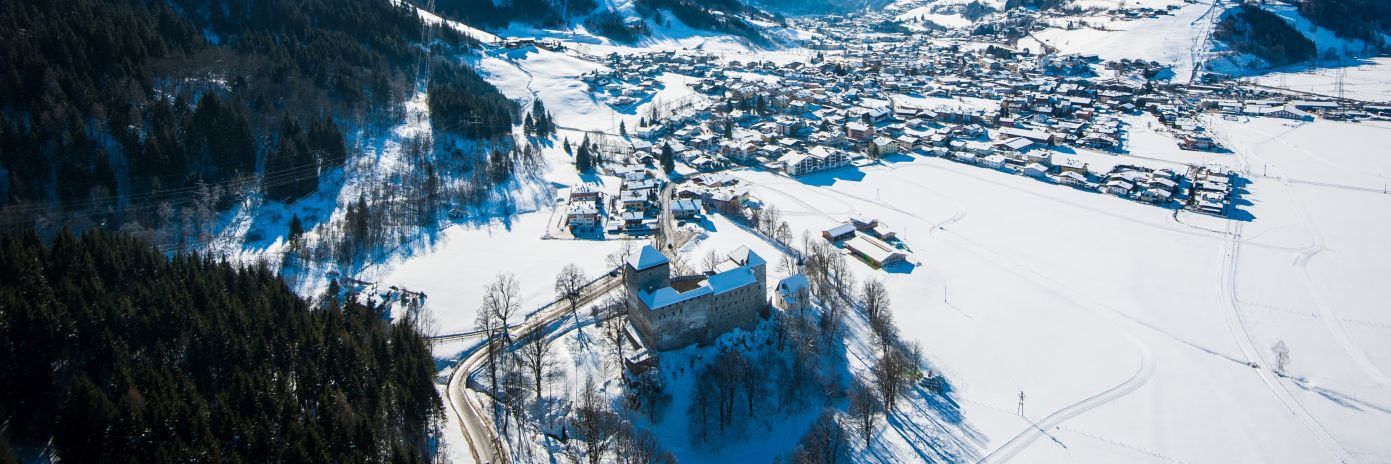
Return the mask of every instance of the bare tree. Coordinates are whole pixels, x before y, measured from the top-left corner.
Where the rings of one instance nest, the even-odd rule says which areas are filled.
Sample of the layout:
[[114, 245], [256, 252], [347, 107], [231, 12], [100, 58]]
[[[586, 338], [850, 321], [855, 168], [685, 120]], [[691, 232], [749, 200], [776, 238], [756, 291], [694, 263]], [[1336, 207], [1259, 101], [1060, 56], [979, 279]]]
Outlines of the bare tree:
[[873, 333], [878, 346], [881, 352], [893, 349], [898, 341], [898, 329], [893, 320], [893, 312], [885, 311], [876, 318], [869, 321]]
[[851, 291], [855, 285], [855, 279], [849, 268], [848, 261], [844, 255], [839, 253], [835, 253], [830, 257], [827, 269], [827, 278], [833, 289], [836, 296], [843, 299], [851, 297]]
[[602, 326], [604, 337], [613, 346], [615, 366], [618, 366], [619, 374], [622, 374], [625, 360], [626, 336], [626, 302], [615, 294], [611, 294], [605, 299], [604, 306], [605, 319]]
[[625, 281], [623, 282], [626, 286], [626, 273], [623, 272], [623, 268], [634, 253], [634, 247], [631, 241], [623, 240], [619, 248], [606, 256], [606, 264], [611, 268], [619, 270], [619, 276]]
[[869, 448], [872, 437], [878, 426], [879, 416], [883, 411], [883, 405], [873, 390], [858, 380], [851, 387], [848, 394], [849, 400], [848, 414], [850, 422], [863, 440], [865, 448]]
[[677, 275], [688, 275], [695, 274], [696, 270], [692, 266], [687, 255], [678, 251], [676, 252], [666, 254], [670, 260], [671, 271]]
[[774, 241], [785, 246], [789, 245], [793, 237], [791, 226], [786, 221], [782, 221], [778, 225], [772, 237], [773, 237]]
[[774, 238], [778, 226], [782, 221], [782, 215], [780, 210], [774, 205], [769, 205], [762, 214], [760, 222], [758, 226], [759, 231], [769, 238]]
[[821, 321], [822, 334], [828, 342], [824, 344], [829, 355], [832, 345], [829, 341], [835, 338], [840, 332], [847, 309], [842, 299], [833, 296], [829, 298], [823, 298], [821, 302], [822, 311], [821, 316]]
[[778, 271], [788, 275], [792, 275], [801, 272], [799, 259], [792, 254], [788, 254], [780, 254], [777, 269]]
[[703, 270], [708, 273], [714, 273], [718, 267], [723, 261], [720, 254], [716, 249], [712, 249], [707, 252], [702, 261]]
[[554, 358], [552, 348], [543, 331], [534, 329], [523, 338], [519, 351], [521, 361], [526, 369], [537, 399], [541, 398], [543, 391], [543, 385], [547, 372], [554, 367]]
[[688, 429], [691, 434], [690, 440], [694, 443], [704, 443], [709, 439], [711, 424], [715, 418], [711, 410], [715, 406], [716, 396], [714, 383], [707, 377], [698, 377], [692, 385], [692, 401], [687, 412], [689, 423]]
[[862, 309], [872, 324], [885, 312], [889, 310], [890, 301], [886, 287], [882, 281], [876, 279], [864, 281], [860, 297], [860, 301]]
[[1290, 360], [1290, 352], [1283, 340], [1279, 340], [1271, 347], [1275, 357], [1275, 371], [1278, 375], [1285, 376]]
[[494, 313], [485, 309], [478, 312], [475, 322], [475, 329], [484, 334], [486, 346], [485, 351], [487, 357], [485, 361], [488, 369], [489, 391], [494, 400], [498, 397], [499, 373], [498, 359], [501, 343], [497, 336], [500, 324]]
[[610, 409], [606, 399], [598, 390], [593, 377], [587, 376], [581, 389], [576, 408], [575, 427], [579, 442], [583, 448], [584, 456], [589, 464], [598, 464], [607, 461], [606, 456], [617, 441], [616, 436], [620, 429], [621, 419]]
[[510, 340], [509, 323], [510, 316], [520, 309], [520, 287], [516, 277], [509, 273], [502, 273], [497, 276], [496, 281], [486, 287], [483, 303], [483, 310], [492, 313], [492, 317], [499, 323], [505, 340]]
[[836, 419], [834, 410], [824, 409], [807, 433], [802, 436], [796, 449], [790, 461], [799, 464], [835, 464], [841, 462], [845, 453], [845, 437]]
[[586, 278], [582, 270], [576, 264], [567, 264], [556, 277], [554, 288], [559, 299], [564, 299], [569, 303], [571, 311], [578, 317], [576, 308], [581, 297]]
[[617, 462], [621, 464], [676, 464], [675, 458], [670, 452], [663, 450], [657, 437], [648, 430], [636, 427], [630, 422], [624, 422], [618, 435], [619, 441], [617, 448]]
[[895, 348], [891, 348], [882, 354], [880, 359], [871, 369], [871, 373], [874, 377], [875, 385], [887, 411], [893, 412], [897, 400], [901, 393], [908, 377], [909, 366], [905, 357]]

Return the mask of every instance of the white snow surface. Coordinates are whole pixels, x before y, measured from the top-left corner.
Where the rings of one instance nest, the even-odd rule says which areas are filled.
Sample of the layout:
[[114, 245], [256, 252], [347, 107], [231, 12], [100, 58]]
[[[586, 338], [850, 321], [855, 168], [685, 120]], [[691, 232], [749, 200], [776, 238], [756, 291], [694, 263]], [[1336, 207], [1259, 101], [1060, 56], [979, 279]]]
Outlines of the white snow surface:
[[[854, 171], [844, 170], [793, 180], [760, 172], [740, 172], [740, 177], [755, 183], [755, 194], [782, 209], [795, 230], [819, 231], [855, 213], [878, 218], [893, 226], [923, 264], [909, 273], [885, 273], [895, 304], [896, 321], [959, 388], [966, 417], [986, 436], [987, 461], [1046, 462], [1334, 462], [1343, 458], [1376, 463], [1391, 457], [1391, 445], [1381, 438], [1391, 427], [1391, 393], [1384, 373], [1391, 369], [1391, 315], [1384, 310], [1391, 288], [1373, 283], [1391, 280], [1391, 245], [1371, 232], [1391, 228], [1391, 197], [1377, 190], [1391, 170], [1375, 144], [1391, 127], [1324, 122], [1294, 126], [1275, 119], [1213, 123], [1238, 153], [1214, 161], [1235, 166], [1246, 160], [1257, 170], [1290, 178], [1256, 177], [1243, 208], [1250, 221], [1225, 220], [1166, 210], [933, 158], [912, 160]], [[1245, 364], [1248, 356], [1269, 373], [1274, 361], [1271, 345], [1283, 340], [1293, 353], [1288, 377], [1261, 375]], [[1037, 439], [1027, 446], [1005, 446], [1034, 427], [1015, 414], [1020, 391], [1026, 392], [1025, 418], [1042, 423], [1050, 439]], [[1132, 164], [1160, 163], [1173, 152], [1138, 139], [1136, 150], [1156, 155], [1154, 160], [1119, 158]], [[1235, 252], [1230, 240], [1238, 223], [1242, 224]], [[859, 265], [863, 277], [882, 274]]]

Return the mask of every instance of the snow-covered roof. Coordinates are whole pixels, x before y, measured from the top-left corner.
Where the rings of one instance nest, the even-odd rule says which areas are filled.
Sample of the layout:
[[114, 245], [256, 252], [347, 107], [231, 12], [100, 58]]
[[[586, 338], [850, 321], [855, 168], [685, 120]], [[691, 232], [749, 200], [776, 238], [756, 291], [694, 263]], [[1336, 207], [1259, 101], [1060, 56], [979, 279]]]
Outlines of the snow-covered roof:
[[650, 245], [645, 245], [639, 252], [630, 257], [628, 264], [639, 271], [663, 264], [669, 263], [669, 259], [657, 249]]
[[799, 273], [787, 277], [781, 280], [778, 285], [779, 289], [790, 294], [795, 293], [803, 289], [809, 289], [809, 282], [807, 278], [804, 274]]
[[742, 266], [754, 266], [767, 264], [765, 260], [744, 245], [729, 253], [728, 258]]
[[710, 276], [705, 282], [714, 294], [720, 294], [758, 282], [750, 267], [739, 267]]
[[699, 212], [699, 207], [694, 200], [677, 200], [672, 202], [672, 210], [682, 212], [690, 211], [693, 212]]
[[897, 251], [880, 241], [864, 236], [857, 236], [845, 241], [845, 246], [851, 250], [861, 254], [880, 264], [902, 258], [902, 253]]
[[854, 225], [848, 222], [846, 223], [842, 223], [825, 231], [829, 235], [832, 237], [838, 237], [846, 234], [853, 233], [856, 229]]
[[570, 203], [568, 209], [568, 213], [574, 215], [579, 214], [583, 215], [592, 214], [597, 214], [598, 210], [595, 204], [591, 202], [580, 201]]
[[701, 285], [686, 292], [679, 292], [671, 287], [665, 287], [659, 288], [652, 292], [639, 292], [639, 297], [647, 306], [649, 310], [653, 310], [668, 306], [700, 296], [713, 293], [711, 286]]

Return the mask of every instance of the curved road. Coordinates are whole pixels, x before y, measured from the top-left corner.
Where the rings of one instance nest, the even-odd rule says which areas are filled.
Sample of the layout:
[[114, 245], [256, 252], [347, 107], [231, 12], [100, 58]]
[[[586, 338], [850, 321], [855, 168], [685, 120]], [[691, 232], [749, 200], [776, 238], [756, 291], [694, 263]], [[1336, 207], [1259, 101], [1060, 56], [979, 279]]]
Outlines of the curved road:
[[[492, 425], [490, 416], [478, 400], [478, 392], [468, 386], [468, 377], [484, 365], [492, 346], [485, 343], [455, 365], [446, 388], [446, 406], [460, 426], [475, 462], [489, 464], [510, 462], [506, 450]], [[532, 314], [532, 318], [514, 326], [513, 337], [521, 340], [535, 330], [546, 330], [552, 323], [570, 314], [570, 307], [561, 300], [555, 300], [543, 306]], [[606, 275], [588, 283], [576, 307], [582, 306], [616, 288], [621, 281], [619, 277]]]

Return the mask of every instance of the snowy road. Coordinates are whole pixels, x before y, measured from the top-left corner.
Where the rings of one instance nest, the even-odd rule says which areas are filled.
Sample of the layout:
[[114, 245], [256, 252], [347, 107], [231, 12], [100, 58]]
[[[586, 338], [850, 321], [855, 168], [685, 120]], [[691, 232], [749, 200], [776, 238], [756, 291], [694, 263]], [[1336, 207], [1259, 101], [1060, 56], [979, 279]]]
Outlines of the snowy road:
[[[468, 377], [481, 368], [491, 349], [492, 345], [484, 345], [459, 362], [451, 374], [447, 389], [448, 395], [447, 407], [461, 426], [475, 462], [492, 464], [510, 462], [506, 451], [478, 399], [482, 394], [468, 386]], [[564, 300], [556, 300], [547, 304], [534, 313], [532, 318], [517, 325], [513, 335], [515, 339], [523, 339], [536, 330], [545, 330], [554, 322], [570, 314], [569, 305], [559, 304]], [[587, 285], [585, 294], [578, 300], [577, 306], [585, 304], [615, 288], [622, 282], [617, 276], [605, 276]]]

